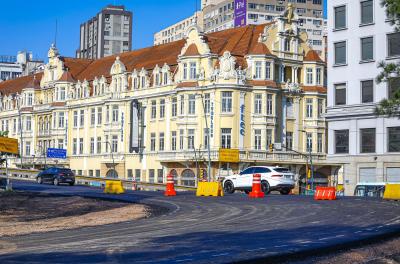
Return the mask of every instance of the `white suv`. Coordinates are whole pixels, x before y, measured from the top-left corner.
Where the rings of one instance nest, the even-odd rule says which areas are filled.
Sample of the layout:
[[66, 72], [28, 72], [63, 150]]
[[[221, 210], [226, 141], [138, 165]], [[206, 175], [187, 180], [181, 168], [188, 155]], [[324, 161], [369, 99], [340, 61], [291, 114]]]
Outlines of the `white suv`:
[[261, 187], [263, 192], [267, 194], [271, 191], [278, 191], [282, 194], [287, 195], [295, 187], [294, 174], [286, 168], [279, 167], [257, 166], [252, 166], [244, 170], [239, 174], [228, 176], [224, 178], [223, 183], [224, 191], [227, 193], [232, 193], [236, 190], [241, 190], [247, 193], [251, 191], [252, 187], [253, 178], [253, 174], [261, 174]]

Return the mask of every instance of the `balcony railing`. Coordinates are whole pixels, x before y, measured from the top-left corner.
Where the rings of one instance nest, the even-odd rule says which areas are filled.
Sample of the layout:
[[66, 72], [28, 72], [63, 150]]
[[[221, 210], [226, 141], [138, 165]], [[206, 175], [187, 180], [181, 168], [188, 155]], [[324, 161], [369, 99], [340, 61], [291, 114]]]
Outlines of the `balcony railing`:
[[[244, 151], [239, 151], [239, 158], [240, 162], [273, 162], [271, 163], [279, 162], [298, 162], [303, 163], [308, 159], [308, 154], [304, 152], [304, 155], [291, 152], [270, 152], [263, 150], [252, 150], [246, 151], [242, 150]], [[160, 152], [156, 155], [158, 156], [157, 160], [163, 162], [186, 161], [197, 161], [195, 160], [208, 161], [208, 154], [207, 150], [197, 150], [195, 155], [194, 149], [193, 151], [162, 152]], [[326, 154], [322, 153], [313, 153], [312, 156], [313, 161], [322, 161], [326, 160]], [[211, 150], [211, 161], [215, 162], [219, 161], [219, 150]]]

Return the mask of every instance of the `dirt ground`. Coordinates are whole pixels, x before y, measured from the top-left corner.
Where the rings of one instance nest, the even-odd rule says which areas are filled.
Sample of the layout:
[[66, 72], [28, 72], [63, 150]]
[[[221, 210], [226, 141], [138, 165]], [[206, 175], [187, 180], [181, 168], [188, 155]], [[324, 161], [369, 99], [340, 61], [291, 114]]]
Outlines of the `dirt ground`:
[[400, 237], [398, 238], [394, 238], [369, 245], [359, 246], [352, 249], [339, 251], [335, 253], [324, 256], [316, 257], [312, 257], [304, 259], [297, 261], [289, 261], [284, 263], [297, 264], [307, 264], [311, 263], [316, 264], [380, 264], [400, 264]]
[[149, 216], [151, 209], [143, 205], [109, 201], [98, 199], [91, 199], [74, 196], [68, 197], [55, 196], [44, 194], [20, 192], [0, 192], [0, 237], [52, 231], [91, 226], [102, 225], [139, 219]]

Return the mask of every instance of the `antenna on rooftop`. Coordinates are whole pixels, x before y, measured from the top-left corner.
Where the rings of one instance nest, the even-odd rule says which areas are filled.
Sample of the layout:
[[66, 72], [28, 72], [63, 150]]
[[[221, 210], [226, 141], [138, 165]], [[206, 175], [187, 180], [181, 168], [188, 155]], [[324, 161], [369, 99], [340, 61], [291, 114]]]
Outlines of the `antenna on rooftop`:
[[198, 22], [197, 19], [198, 19], [197, 15], [198, 7], [198, 0], [194, 0], [195, 2], [195, 17], [194, 21], [197, 26]]
[[57, 46], [57, 36], [58, 26], [58, 22], [56, 18], [55, 29], [55, 34], [54, 41], [54, 45]]

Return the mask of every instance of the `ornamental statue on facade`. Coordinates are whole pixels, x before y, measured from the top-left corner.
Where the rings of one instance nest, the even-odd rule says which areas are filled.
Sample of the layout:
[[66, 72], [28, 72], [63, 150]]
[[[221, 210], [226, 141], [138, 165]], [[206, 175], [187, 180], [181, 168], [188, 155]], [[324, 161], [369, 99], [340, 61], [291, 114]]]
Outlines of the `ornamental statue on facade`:
[[225, 51], [223, 55], [219, 60], [219, 61], [220, 66], [219, 77], [225, 79], [223, 80], [228, 80], [236, 77], [235, 67], [236, 63], [236, 58], [231, 55], [229, 51]]
[[285, 82], [284, 90], [289, 93], [292, 94], [300, 94], [302, 91], [298, 83], [289, 82], [292, 80], [288, 79], [286, 83]]

